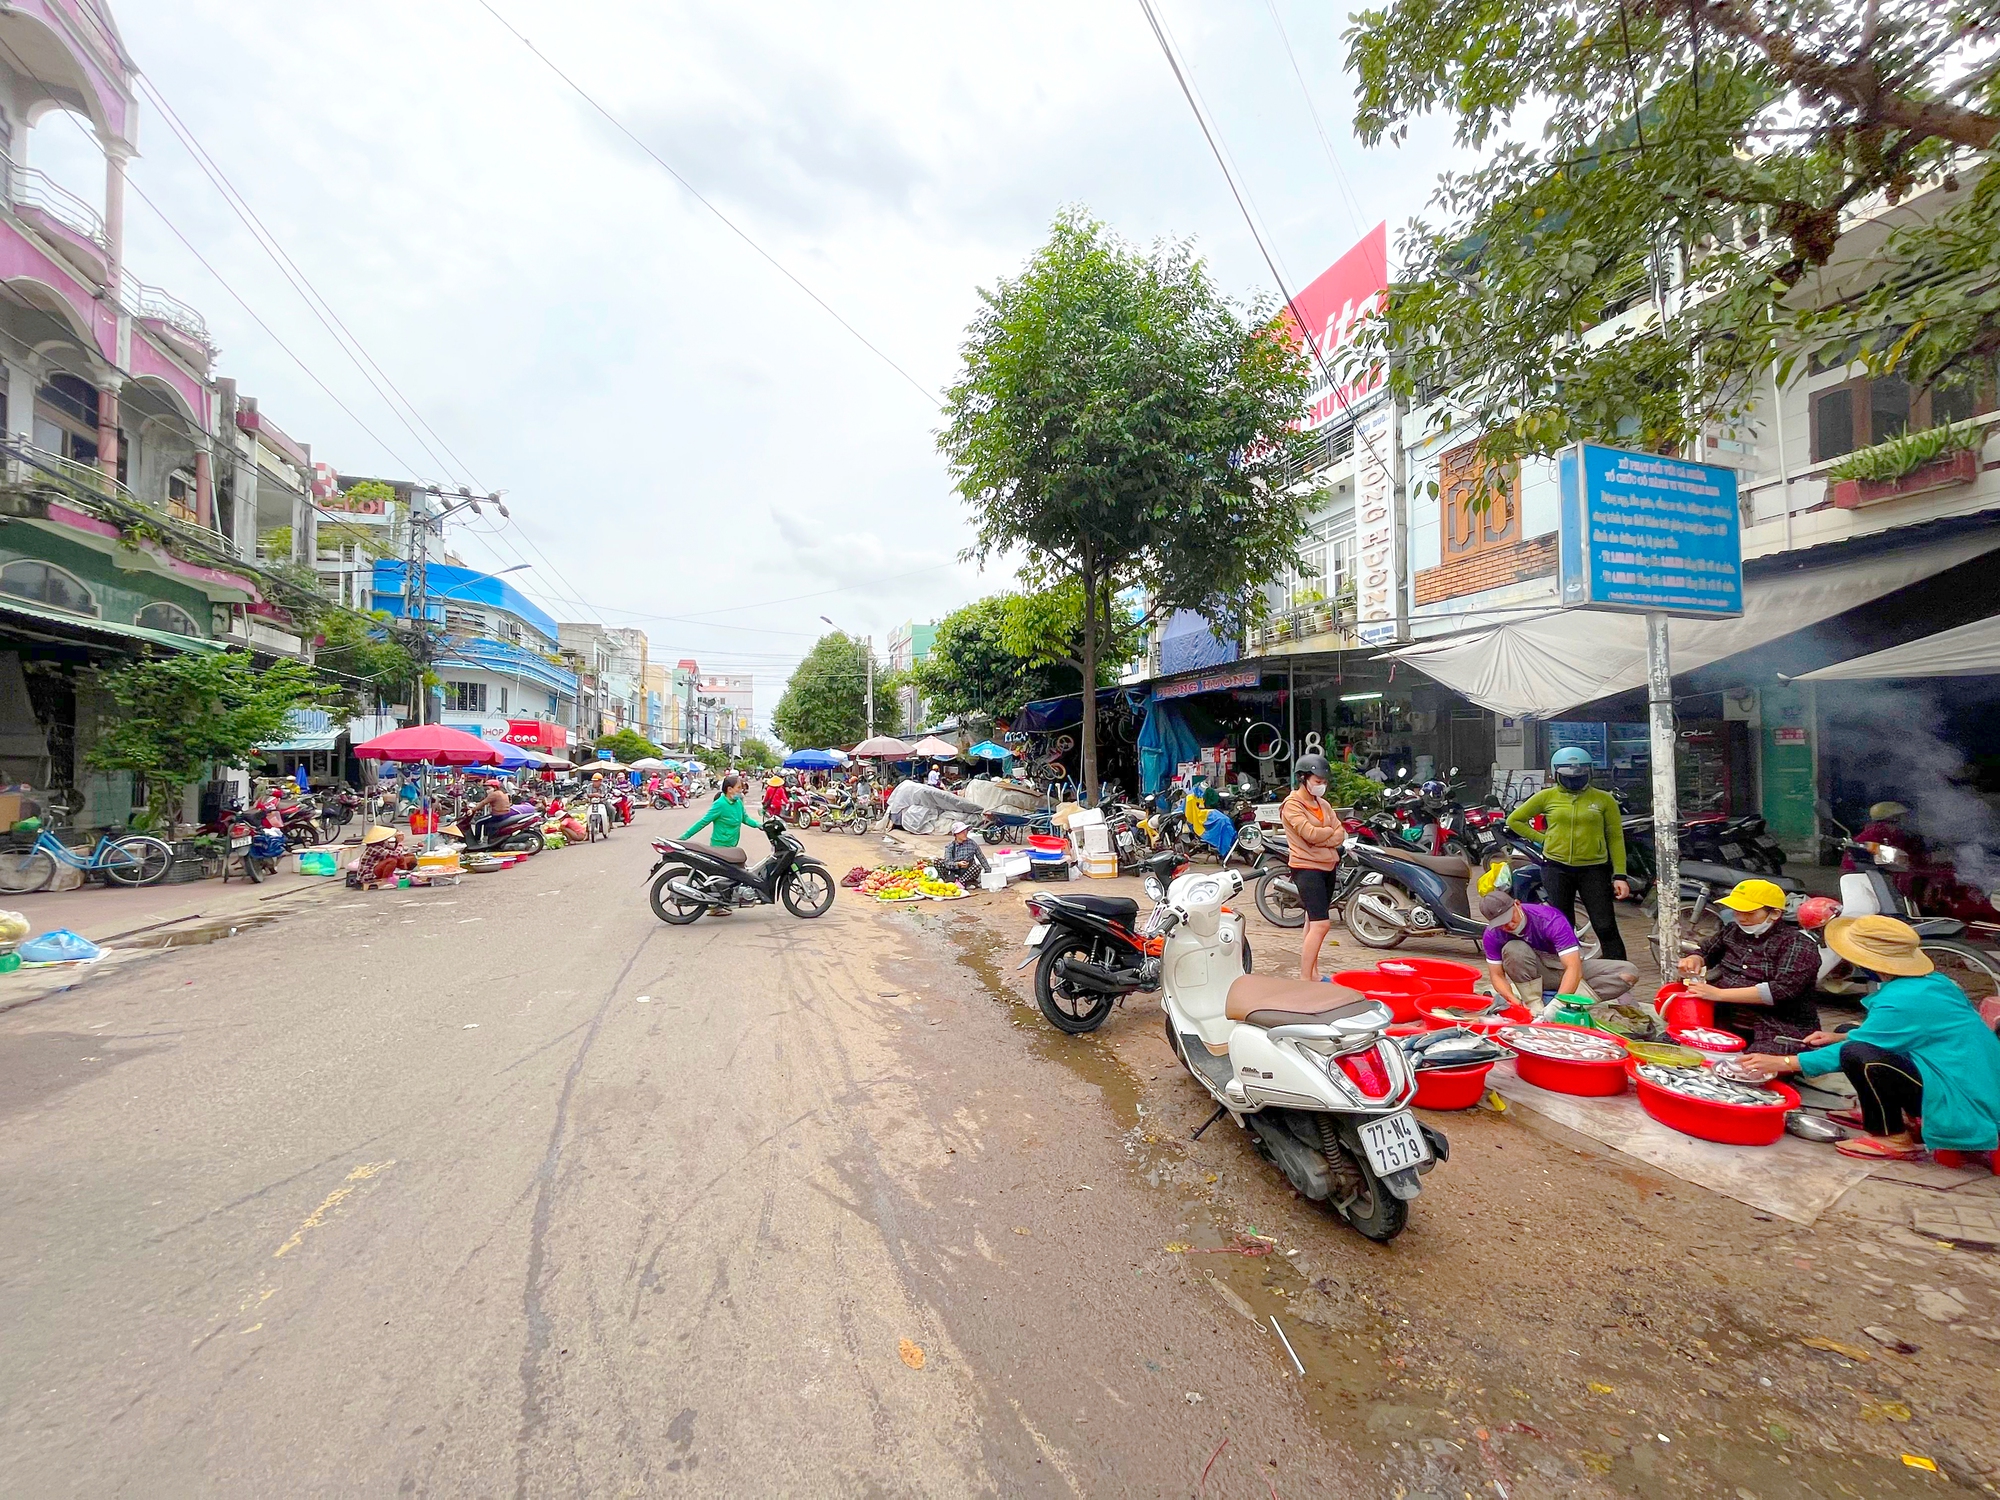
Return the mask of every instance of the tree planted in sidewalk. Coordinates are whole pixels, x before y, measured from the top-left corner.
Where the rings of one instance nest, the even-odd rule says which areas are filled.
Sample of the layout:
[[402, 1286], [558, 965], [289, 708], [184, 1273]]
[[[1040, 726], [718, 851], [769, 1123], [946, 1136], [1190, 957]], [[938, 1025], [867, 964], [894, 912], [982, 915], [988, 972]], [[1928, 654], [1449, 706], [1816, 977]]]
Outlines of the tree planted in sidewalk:
[[[1354, 16], [1346, 37], [1356, 84], [1355, 132], [1367, 143], [1402, 141], [1414, 121], [1433, 114], [1452, 121], [1459, 145], [1484, 151], [1483, 167], [1440, 177], [1432, 219], [1414, 222], [1400, 240], [1403, 274], [1390, 287], [1387, 312], [1341, 351], [1349, 375], [1386, 364], [1404, 393], [1441, 389], [1492, 465], [1595, 438], [1651, 448], [1683, 447], [1710, 423], [1742, 414], [1768, 372], [1784, 382], [1808, 355], [1957, 393], [1949, 404], [1963, 407], [1989, 382], [2000, 340], [2000, 179], [1985, 164], [2000, 130], [2000, 31], [1990, 5], [1930, 0], [1533, 0], [1512, 7], [1465, 0], [1400, 0]], [[1835, 258], [1872, 209], [1905, 205], [1867, 231], [1848, 285]]]
[[[1081, 598], [1076, 657], [1083, 682], [1095, 682], [1118, 591], [1141, 585], [1155, 610], [1196, 609], [1228, 633], [1263, 610], [1262, 586], [1293, 564], [1305, 524], [1300, 499], [1287, 493], [1280, 476], [1295, 446], [1309, 382], [1302, 350], [1265, 305], [1241, 308], [1219, 292], [1186, 243], [1165, 242], [1144, 254], [1078, 209], [1063, 212], [1021, 274], [986, 290], [963, 343], [961, 376], [949, 389], [939, 444], [977, 527], [968, 559], [1023, 554], [1022, 581], [1033, 590], [1075, 585]], [[1085, 798], [1096, 800], [1096, 714], [1084, 713], [1081, 747]]]
[[221, 768], [247, 768], [256, 763], [258, 748], [290, 739], [289, 710], [331, 702], [338, 693], [307, 664], [285, 658], [260, 667], [247, 655], [234, 652], [186, 653], [140, 660], [99, 674], [97, 681], [120, 709], [84, 757], [94, 771], [129, 771], [145, 780], [153, 822], [172, 833], [185, 787]]
[[392, 701], [405, 692], [417, 673], [417, 663], [404, 638], [395, 633], [393, 618], [383, 611], [368, 615], [345, 609], [329, 609], [319, 622], [320, 639], [315, 651], [315, 665], [331, 678], [342, 699], [360, 712], [373, 713], [380, 701]]
[[592, 747], [596, 751], [609, 751], [616, 761], [629, 765], [632, 761], [643, 758], [665, 758], [664, 749], [648, 740], [638, 732], [628, 727], [622, 727], [612, 733], [600, 736]]
[[835, 630], [821, 637], [792, 673], [772, 715], [772, 729], [784, 743], [796, 749], [832, 747], [856, 743], [866, 736], [867, 645]]

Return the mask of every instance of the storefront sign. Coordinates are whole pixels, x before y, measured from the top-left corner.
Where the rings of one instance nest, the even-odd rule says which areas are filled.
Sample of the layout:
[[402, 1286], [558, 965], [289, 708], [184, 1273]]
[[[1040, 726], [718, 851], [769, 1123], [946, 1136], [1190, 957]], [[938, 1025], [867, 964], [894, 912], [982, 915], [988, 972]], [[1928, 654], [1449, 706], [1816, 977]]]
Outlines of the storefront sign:
[[1154, 697], [1161, 699], [1179, 698], [1206, 692], [1259, 687], [1262, 675], [1257, 669], [1231, 672], [1212, 673], [1186, 680], [1159, 684], [1154, 690]]
[[1302, 430], [1313, 431], [1345, 415], [1352, 405], [1381, 386], [1383, 376], [1378, 368], [1359, 379], [1332, 383], [1327, 372], [1339, 373], [1334, 354], [1353, 337], [1358, 324], [1379, 311], [1387, 289], [1386, 223], [1374, 229], [1294, 298], [1294, 304], [1319, 358], [1314, 363], [1314, 384]]
[[510, 719], [498, 737], [505, 742], [526, 748], [548, 751], [561, 751], [567, 747], [567, 730], [561, 725], [537, 719]]
[[1731, 617], [1742, 614], [1742, 568], [1736, 470], [1591, 444], [1580, 444], [1560, 456], [1561, 507], [1558, 548], [1560, 598], [1569, 606], [1703, 618]]
[[1394, 523], [1389, 446], [1397, 440], [1390, 405], [1381, 404], [1355, 421], [1357, 575], [1356, 579], [1357, 633], [1372, 645], [1392, 640], [1396, 631], [1394, 547]]
[[1804, 727], [1776, 727], [1773, 731], [1773, 744], [1779, 746], [1803, 746], [1809, 743], [1807, 731]]

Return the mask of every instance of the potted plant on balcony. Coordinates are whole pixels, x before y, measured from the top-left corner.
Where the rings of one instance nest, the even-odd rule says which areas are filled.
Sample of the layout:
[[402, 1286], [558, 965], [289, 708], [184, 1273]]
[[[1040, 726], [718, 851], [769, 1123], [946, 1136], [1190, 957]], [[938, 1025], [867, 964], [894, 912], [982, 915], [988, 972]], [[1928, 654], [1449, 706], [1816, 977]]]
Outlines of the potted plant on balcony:
[[1908, 433], [1850, 454], [1826, 471], [1835, 507], [1853, 509], [1891, 499], [1905, 498], [1975, 483], [1988, 424], [1975, 420]]
[[1343, 582], [1336, 593], [1334, 602], [1337, 615], [1340, 619], [1353, 620], [1356, 615], [1357, 590], [1355, 579], [1349, 578]]

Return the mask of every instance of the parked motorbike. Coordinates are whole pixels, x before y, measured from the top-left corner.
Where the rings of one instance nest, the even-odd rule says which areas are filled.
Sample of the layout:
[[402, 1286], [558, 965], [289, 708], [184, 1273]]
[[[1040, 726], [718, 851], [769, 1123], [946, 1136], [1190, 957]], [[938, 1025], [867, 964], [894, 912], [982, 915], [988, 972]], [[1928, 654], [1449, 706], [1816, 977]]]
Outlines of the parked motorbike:
[[[1027, 904], [1034, 923], [1023, 942], [1030, 952], [1017, 969], [1036, 962], [1035, 989], [1038, 1006], [1049, 1023], [1071, 1036], [1098, 1029], [1128, 994], [1159, 988], [1161, 940], [1153, 928], [1159, 908], [1142, 924], [1137, 901], [1129, 897], [1038, 893]], [[1143, 861], [1145, 887], [1156, 903], [1177, 870], [1187, 869], [1186, 862], [1170, 850], [1156, 853]], [[1241, 943], [1243, 969], [1247, 973], [1251, 959], [1247, 939]], [[1240, 919], [1231, 914], [1230, 921], [1240, 928]]]
[[651, 841], [658, 857], [649, 872], [651, 905], [657, 917], [672, 925], [689, 925], [712, 909], [780, 903], [795, 917], [808, 920], [825, 914], [834, 902], [837, 886], [826, 864], [810, 856], [779, 819], [772, 818], [760, 825], [771, 846], [771, 856], [752, 866], [739, 866], [717, 856], [708, 845], [665, 839]]
[[278, 862], [288, 851], [281, 832], [257, 828], [238, 804], [220, 819], [220, 832], [227, 840], [223, 862], [222, 879], [226, 884], [234, 873], [240, 873], [253, 884], [277, 872]]
[[465, 854], [508, 852], [540, 853], [545, 847], [543, 828], [545, 815], [531, 803], [517, 803], [506, 813], [439, 825], [441, 833], [461, 840]]
[[1358, 866], [1359, 877], [1341, 908], [1342, 923], [1363, 945], [1381, 950], [1396, 947], [1411, 935], [1447, 934], [1479, 941], [1485, 926], [1470, 910], [1469, 886], [1476, 873], [1472, 863], [1457, 855], [1433, 855], [1410, 849], [1377, 848], [1357, 844], [1348, 857]]
[[252, 821], [273, 832], [280, 833], [288, 850], [312, 847], [326, 841], [328, 836], [319, 821], [317, 804], [299, 800], [286, 800], [274, 789], [257, 802], [252, 810]]
[[1330, 985], [1239, 972], [1235, 960], [1242, 924], [1231, 920], [1224, 903], [1243, 889], [1240, 873], [1229, 869], [1180, 876], [1172, 883], [1157, 920], [1167, 1038], [1180, 1062], [1218, 1105], [1215, 1120], [1227, 1115], [1249, 1134], [1259, 1153], [1275, 1163], [1302, 1197], [1330, 1204], [1349, 1224], [1371, 1240], [1389, 1241], [1403, 1230], [1422, 1175], [1449, 1155], [1448, 1139], [1409, 1112], [1416, 1079], [1403, 1049], [1385, 1035], [1392, 1019], [1388, 1006]]
[[318, 802], [318, 819], [328, 841], [332, 841], [351, 821], [361, 802], [360, 796], [345, 786], [322, 793]]

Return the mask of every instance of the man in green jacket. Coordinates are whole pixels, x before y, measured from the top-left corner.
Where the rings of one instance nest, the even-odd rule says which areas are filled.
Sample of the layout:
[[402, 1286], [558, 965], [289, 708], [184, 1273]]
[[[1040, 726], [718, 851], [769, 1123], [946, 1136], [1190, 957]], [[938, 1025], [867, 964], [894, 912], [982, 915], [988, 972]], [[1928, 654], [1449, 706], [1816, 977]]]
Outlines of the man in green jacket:
[[[1858, 1116], [1833, 1118], [1860, 1126], [1865, 1133], [1836, 1147], [1843, 1154], [1864, 1159], [1921, 1159], [1925, 1144], [1934, 1150], [1993, 1151], [2000, 1142], [2000, 1040], [1959, 986], [1935, 971], [1914, 928], [1894, 918], [1871, 915], [1831, 921], [1824, 931], [1828, 945], [1850, 964], [1886, 977], [1879, 989], [1864, 1001], [1867, 1019], [1844, 1035], [1820, 1032], [1805, 1039], [1817, 1048], [1794, 1056], [1745, 1055], [1743, 1066], [1767, 1079], [1797, 1073], [1815, 1075], [1839, 1068], [1856, 1088]], [[1913, 1125], [1922, 1121], [1923, 1145], [1919, 1145]]]
[[[1541, 845], [1544, 900], [1573, 925], [1576, 900], [1581, 897], [1605, 959], [1624, 960], [1627, 954], [1617, 924], [1615, 899], [1629, 897], [1621, 809], [1609, 792], [1591, 786], [1592, 760], [1587, 750], [1573, 746], [1557, 751], [1551, 761], [1556, 783], [1521, 802], [1506, 819], [1509, 830]], [[1546, 817], [1546, 833], [1536, 833], [1531, 823], [1536, 816]]]

